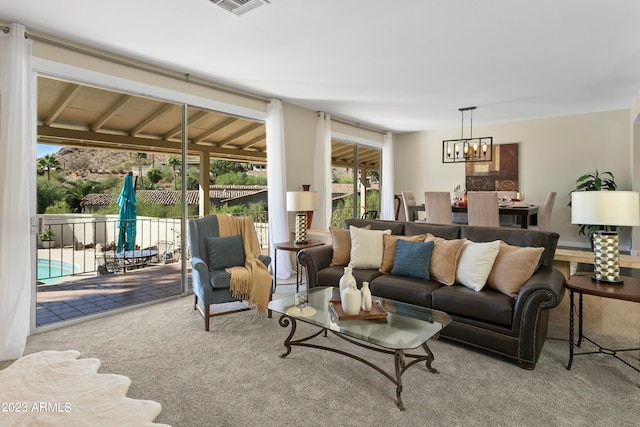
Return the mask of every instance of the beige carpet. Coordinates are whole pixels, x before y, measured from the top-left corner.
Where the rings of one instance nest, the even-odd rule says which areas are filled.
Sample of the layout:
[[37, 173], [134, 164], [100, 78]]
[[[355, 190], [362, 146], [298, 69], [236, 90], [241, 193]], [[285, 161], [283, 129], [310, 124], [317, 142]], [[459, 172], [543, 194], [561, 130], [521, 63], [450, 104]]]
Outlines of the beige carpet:
[[66, 351], [44, 351], [24, 356], [0, 372], [0, 426], [163, 426], [152, 422], [161, 413], [161, 406], [158, 402], [147, 400], [137, 400], [126, 397], [131, 381], [127, 376], [97, 373], [101, 361], [95, 358], [79, 359], [80, 352], [73, 350]]

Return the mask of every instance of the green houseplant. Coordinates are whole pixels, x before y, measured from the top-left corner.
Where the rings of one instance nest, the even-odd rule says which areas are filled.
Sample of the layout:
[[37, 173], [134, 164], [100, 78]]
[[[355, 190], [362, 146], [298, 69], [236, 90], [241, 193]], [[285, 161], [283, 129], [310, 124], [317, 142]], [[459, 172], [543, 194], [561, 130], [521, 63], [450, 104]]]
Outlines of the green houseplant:
[[45, 228], [41, 235], [41, 239], [43, 247], [44, 248], [48, 248], [52, 247], [55, 242], [54, 241], [55, 233], [50, 229], [52, 228]]
[[[576, 189], [573, 191], [614, 191], [617, 187], [614, 176], [610, 171], [600, 173], [596, 168], [595, 172], [590, 172], [583, 175], [576, 180]], [[587, 236], [591, 243], [593, 234], [598, 231], [604, 229], [605, 226], [597, 225], [581, 224], [579, 228], [579, 235]], [[569, 206], [571, 206], [571, 192], [570, 197]], [[614, 226], [611, 226], [612, 230], [616, 230]]]

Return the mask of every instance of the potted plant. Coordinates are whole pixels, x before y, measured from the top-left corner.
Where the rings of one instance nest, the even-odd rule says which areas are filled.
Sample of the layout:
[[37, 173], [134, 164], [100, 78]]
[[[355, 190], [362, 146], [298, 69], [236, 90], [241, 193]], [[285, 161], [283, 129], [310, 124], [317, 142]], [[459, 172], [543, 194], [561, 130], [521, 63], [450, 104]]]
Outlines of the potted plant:
[[[573, 191], [614, 191], [617, 187], [614, 176], [610, 171], [600, 173], [596, 168], [595, 172], [586, 173], [576, 180], [576, 189]], [[605, 226], [599, 225], [580, 224], [579, 229], [579, 235], [587, 236], [592, 244], [593, 240], [592, 239], [594, 233], [605, 228]], [[568, 195], [570, 196], [569, 207], [571, 207], [571, 193]], [[611, 230], [615, 230], [615, 226], [610, 226]]]
[[54, 239], [55, 235], [55, 233], [50, 229], [52, 228], [46, 228], [41, 235], [42, 247], [46, 249], [53, 247], [55, 243]]

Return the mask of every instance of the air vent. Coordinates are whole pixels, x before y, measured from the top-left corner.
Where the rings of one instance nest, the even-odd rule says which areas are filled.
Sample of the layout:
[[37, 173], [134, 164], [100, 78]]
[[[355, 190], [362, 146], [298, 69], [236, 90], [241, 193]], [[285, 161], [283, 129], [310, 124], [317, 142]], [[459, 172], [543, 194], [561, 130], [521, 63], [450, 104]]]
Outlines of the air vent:
[[269, 0], [210, 0], [215, 4], [228, 11], [233, 13], [237, 15], [241, 15], [260, 6], [264, 4], [269, 4]]

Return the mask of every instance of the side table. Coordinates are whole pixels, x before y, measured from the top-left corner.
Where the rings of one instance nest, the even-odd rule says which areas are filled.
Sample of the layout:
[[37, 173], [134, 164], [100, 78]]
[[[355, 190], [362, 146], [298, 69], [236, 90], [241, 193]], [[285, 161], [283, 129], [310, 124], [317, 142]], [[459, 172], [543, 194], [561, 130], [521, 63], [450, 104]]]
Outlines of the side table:
[[318, 239], [311, 239], [304, 243], [297, 243], [294, 241], [290, 241], [278, 243], [273, 244], [275, 248], [274, 253], [274, 293], [277, 288], [277, 263], [278, 255], [277, 257], [278, 250], [288, 251], [296, 253], [296, 292], [299, 292], [299, 287], [301, 283], [301, 277], [297, 255], [300, 250], [307, 248], [325, 245]]
[[[640, 351], [640, 348], [616, 349], [611, 349], [603, 347], [587, 337], [583, 333], [583, 294], [599, 296], [599, 297], [623, 300], [635, 302], [640, 302], [640, 279], [634, 277], [622, 276], [623, 284], [611, 284], [599, 283], [591, 280], [592, 273], [574, 274], [567, 280], [567, 288], [570, 292], [570, 312], [569, 316], [570, 336], [569, 340], [570, 356], [566, 369], [570, 371], [574, 355], [601, 353], [607, 354], [612, 356], [639, 372], [640, 369], [632, 365], [618, 356], [617, 352], [636, 351]], [[598, 347], [598, 350], [588, 352], [574, 353], [574, 313], [575, 309], [574, 300], [574, 293], [579, 293], [578, 319], [578, 339], [576, 347], [580, 347], [583, 338]]]

